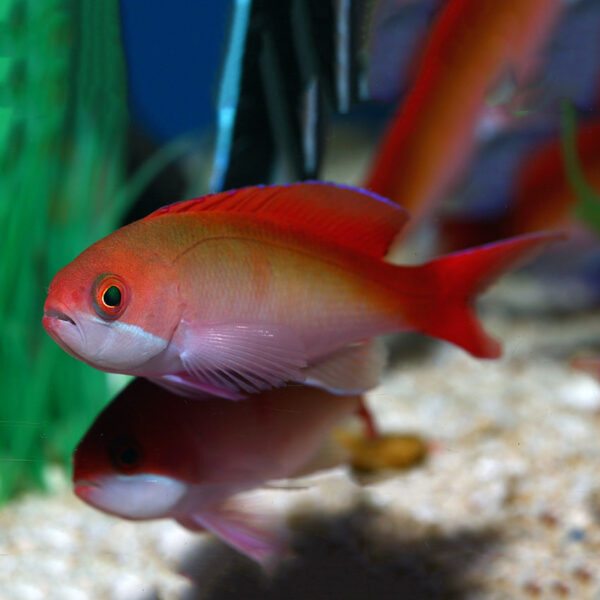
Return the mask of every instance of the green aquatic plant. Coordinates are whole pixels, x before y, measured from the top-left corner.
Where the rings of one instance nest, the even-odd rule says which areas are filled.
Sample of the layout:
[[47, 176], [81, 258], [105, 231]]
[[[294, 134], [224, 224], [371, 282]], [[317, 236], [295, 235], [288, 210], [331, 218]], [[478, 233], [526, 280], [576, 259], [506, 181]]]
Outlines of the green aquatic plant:
[[593, 228], [596, 232], [600, 233], [600, 199], [595, 191], [587, 181], [578, 155], [576, 139], [577, 131], [577, 115], [573, 104], [567, 100], [563, 100], [561, 107], [561, 131], [563, 158], [569, 183], [577, 198], [577, 203], [574, 209], [576, 216]]
[[0, 0], [0, 160], [2, 175], [0, 182], [0, 313], [2, 328], [0, 341], [0, 502], [32, 484], [44, 485], [44, 464], [51, 459], [67, 465], [74, 444], [108, 398], [106, 376], [67, 355], [47, 336], [41, 325], [42, 309], [47, 286], [54, 273], [88, 245], [116, 228], [131, 196], [124, 184], [125, 142], [127, 127], [126, 84], [117, 0], [52, 0], [46, 1]]

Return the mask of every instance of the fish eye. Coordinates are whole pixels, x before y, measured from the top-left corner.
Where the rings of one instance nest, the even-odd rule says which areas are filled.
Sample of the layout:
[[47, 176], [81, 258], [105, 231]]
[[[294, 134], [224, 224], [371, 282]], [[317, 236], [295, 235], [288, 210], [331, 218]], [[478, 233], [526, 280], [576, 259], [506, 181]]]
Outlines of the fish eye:
[[93, 303], [96, 313], [102, 318], [106, 320], [113, 320], [120, 316], [124, 309], [126, 304], [126, 289], [124, 284], [117, 276], [108, 274], [102, 274], [95, 282], [93, 288]]
[[103, 304], [107, 307], [112, 308], [116, 307], [121, 303], [121, 299], [122, 295], [118, 286], [112, 285], [104, 291], [102, 298]]
[[128, 473], [134, 471], [141, 464], [143, 456], [142, 450], [138, 443], [132, 439], [118, 438], [113, 444], [109, 451], [112, 464], [119, 472]]

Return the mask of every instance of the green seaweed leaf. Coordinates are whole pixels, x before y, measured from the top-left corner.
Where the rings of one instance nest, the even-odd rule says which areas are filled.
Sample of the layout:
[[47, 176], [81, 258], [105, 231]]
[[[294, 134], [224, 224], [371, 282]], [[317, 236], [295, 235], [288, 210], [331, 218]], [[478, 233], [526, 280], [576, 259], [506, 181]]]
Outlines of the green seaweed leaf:
[[125, 139], [127, 127], [126, 85], [117, 0], [50, 0], [42, 2], [0, 0], [0, 30], [8, 34], [2, 38], [3, 59], [0, 71], [0, 232], [0, 317], [3, 329], [0, 338], [0, 375], [3, 387], [0, 406], [0, 502], [29, 487], [43, 485], [45, 465], [49, 459], [67, 465], [75, 444], [108, 398], [107, 376], [68, 356], [46, 335], [41, 325], [42, 309], [48, 284], [55, 272], [93, 242], [117, 227], [115, 204], [125, 184]]
[[587, 183], [578, 154], [576, 141], [577, 123], [576, 111], [571, 102], [564, 99], [561, 104], [561, 133], [563, 157], [569, 183], [577, 198], [578, 202], [574, 210], [576, 215], [583, 221], [600, 233], [600, 199], [593, 188]]

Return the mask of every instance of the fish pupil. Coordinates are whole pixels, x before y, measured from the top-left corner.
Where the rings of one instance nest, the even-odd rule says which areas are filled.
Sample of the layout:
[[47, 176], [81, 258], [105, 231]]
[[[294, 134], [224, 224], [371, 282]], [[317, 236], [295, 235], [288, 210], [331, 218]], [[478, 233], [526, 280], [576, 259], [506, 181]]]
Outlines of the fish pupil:
[[115, 307], [119, 305], [121, 301], [121, 292], [117, 286], [112, 285], [105, 291], [102, 298], [105, 305], [111, 307]]
[[143, 458], [143, 452], [141, 447], [137, 444], [135, 440], [125, 438], [117, 438], [110, 447], [109, 452], [110, 459], [114, 467], [121, 472], [128, 473], [135, 469], [140, 465]]
[[121, 463], [126, 466], [130, 467], [135, 465], [139, 459], [139, 454], [136, 448], [130, 446], [122, 451], [119, 457]]

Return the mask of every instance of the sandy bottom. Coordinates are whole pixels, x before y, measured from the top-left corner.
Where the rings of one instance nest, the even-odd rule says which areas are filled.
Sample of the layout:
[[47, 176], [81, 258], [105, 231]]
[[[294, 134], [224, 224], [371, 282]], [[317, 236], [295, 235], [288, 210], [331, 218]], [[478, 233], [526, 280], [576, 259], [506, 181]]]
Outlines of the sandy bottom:
[[426, 463], [403, 473], [381, 473], [375, 481], [358, 485], [343, 466], [304, 480], [310, 489], [293, 491], [269, 490], [269, 506], [288, 515], [298, 558], [284, 561], [268, 579], [252, 563], [208, 536], [194, 535], [169, 522], [129, 523], [96, 512], [73, 497], [64, 478], [55, 473], [53, 494], [25, 496], [0, 511], [0, 598], [10, 600], [159, 599], [330, 598], [424, 599], [437, 598], [600, 598], [600, 387], [593, 378], [569, 368], [569, 359], [578, 349], [597, 347], [600, 340], [600, 318], [593, 311], [570, 316], [542, 315], [506, 305], [501, 288], [486, 297], [483, 314], [486, 327], [505, 342], [505, 357], [497, 361], [478, 361], [447, 345], [424, 343], [412, 337], [395, 346], [391, 369], [382, 385], [367, 397], [382, 431], [416, 433], [429, 441], [430, 453]]

